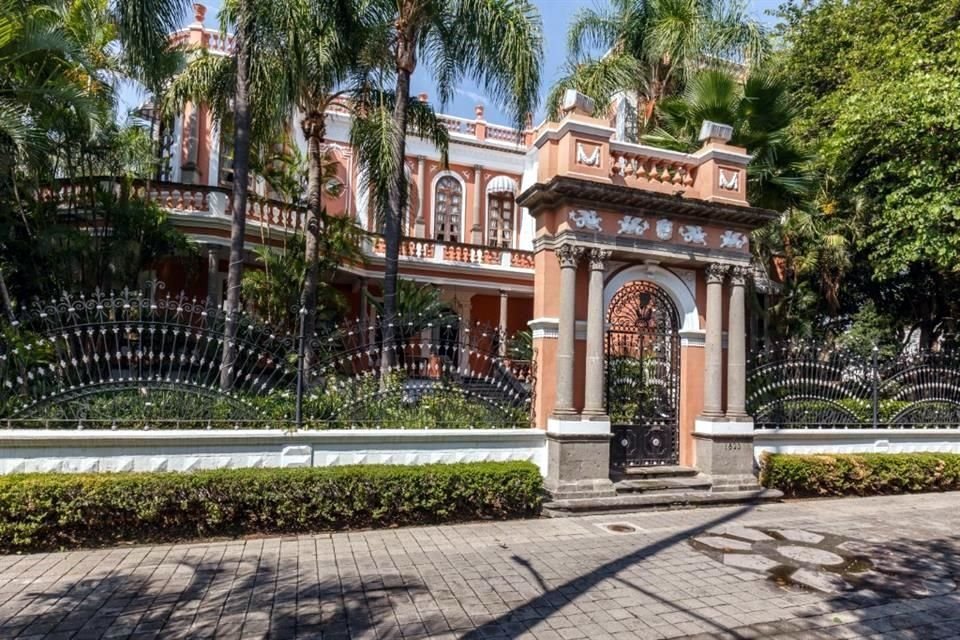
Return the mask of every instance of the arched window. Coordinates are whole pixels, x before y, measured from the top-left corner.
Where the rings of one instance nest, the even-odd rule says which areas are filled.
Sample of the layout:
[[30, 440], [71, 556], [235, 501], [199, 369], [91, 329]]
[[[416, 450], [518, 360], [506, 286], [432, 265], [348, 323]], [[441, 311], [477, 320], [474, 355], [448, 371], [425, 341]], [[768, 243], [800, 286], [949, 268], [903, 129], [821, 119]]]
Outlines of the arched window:
[[515, 199], [516, 183], [511, 179], [505, 176], [499, 176], [490, 181], [487, 187], [487, 244], [492, 247], [508, 248], [512, 247], [515, 221]]
[[458, 242], [460, 238], [460, 232], [462, 209], [462, 187], [458, 180], [451, 176], [444, 176], [437, 181], [435, 189], [434, 208], [434, 236], [436, 240], [443, 242]]

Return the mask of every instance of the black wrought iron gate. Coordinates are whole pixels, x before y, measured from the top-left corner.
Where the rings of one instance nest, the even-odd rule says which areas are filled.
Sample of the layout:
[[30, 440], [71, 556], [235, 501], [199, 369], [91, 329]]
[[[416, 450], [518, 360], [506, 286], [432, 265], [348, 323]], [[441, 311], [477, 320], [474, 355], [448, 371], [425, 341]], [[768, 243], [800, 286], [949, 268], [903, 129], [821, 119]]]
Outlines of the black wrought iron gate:
[[676, 464], [679, 460], [679, 383], [680, 361], [679, 319], [675, 306], [664, 291], [653, 283], [637, 281], [623, 286], [612, 299], [607, 313], [606, 356], [606, 385], [608, 413], [612, 421], [611, 465], [616, 468], [639, 466]]

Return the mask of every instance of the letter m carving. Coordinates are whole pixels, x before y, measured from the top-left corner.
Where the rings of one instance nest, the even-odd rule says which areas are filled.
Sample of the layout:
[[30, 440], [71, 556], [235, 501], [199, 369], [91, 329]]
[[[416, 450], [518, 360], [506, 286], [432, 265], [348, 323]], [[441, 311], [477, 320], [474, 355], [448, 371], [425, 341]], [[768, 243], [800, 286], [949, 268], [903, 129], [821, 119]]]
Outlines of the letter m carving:
[[723, 169], [719, 169], [718, 173], [719, 175], [719, 188], [734, 191], [739, 191], [739, 171], [734, 171], [728, 176]]

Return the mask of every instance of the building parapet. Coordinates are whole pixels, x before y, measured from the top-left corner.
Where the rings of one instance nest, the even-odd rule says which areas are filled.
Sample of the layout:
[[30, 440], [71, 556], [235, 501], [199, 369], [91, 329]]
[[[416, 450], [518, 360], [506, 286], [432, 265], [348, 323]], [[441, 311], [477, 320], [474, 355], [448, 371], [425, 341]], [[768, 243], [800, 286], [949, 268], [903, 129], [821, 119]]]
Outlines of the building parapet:
[[[451, 242], [444, 242], [421, 238], [403, 237], [400, 247], [400, 260], [441, 265], [471, 265], [512, 271], [532, 275], [534, 268], [533, 251]], [[190, 216], [191, 226], [207, 218], [229, 223], [233, 195], [231, 189], [202, 185], [134, 180], [129, 184], [129, 195], [157, 203], [173, 216]], [[93, 191], [114, 193], [119, 198], [123, 180], [106, 177], [99, 177], [87, 180], [70, 182], [60, 181], [53, 186], [41, 187], [38, 196], [42, 202], [58, 202], [64, 207], [80, 208], [93, 197]], [[302, 207], [250, 194], [247, 201], [247, 221], [269, 226], [283, 232], [294, 233], [304, 227], [306, 212]], [[363, 240], [362, 249], [366, 256], [379, 258], [385, 255], [385, 238], [378, 234], [370, 234]]]

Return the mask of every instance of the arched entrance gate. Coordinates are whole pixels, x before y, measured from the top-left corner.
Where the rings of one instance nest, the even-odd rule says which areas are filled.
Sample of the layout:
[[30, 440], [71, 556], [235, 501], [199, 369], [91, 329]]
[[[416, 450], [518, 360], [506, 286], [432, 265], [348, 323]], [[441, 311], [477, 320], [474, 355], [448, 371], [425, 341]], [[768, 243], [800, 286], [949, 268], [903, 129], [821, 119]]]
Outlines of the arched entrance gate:
[[610, 462], [613, 468], [654, 465], [671, 465], [679, 463], [680, 325], [677, 309], [664, 290], [649, 281], [633, 281], [620, 288], [610, 302], [607, 312], [607, 326], [605, 342], [607, 404], [612, 433]]

